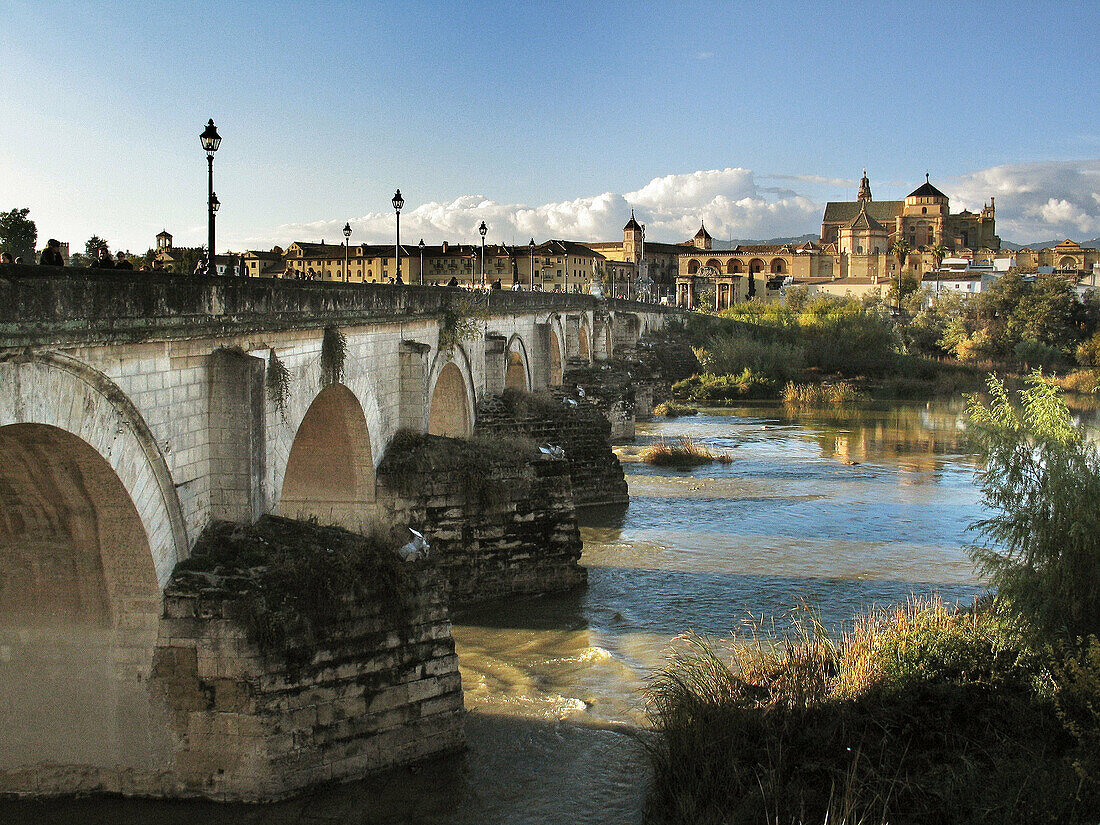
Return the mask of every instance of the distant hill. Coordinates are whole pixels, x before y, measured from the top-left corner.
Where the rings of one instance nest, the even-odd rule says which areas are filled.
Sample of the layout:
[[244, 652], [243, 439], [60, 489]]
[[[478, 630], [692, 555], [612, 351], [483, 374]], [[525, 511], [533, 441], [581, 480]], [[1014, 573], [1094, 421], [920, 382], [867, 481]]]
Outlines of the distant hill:
[[[1023, 244], [1002, 240], [1002, 248], [1014, 251], [1027, 247], [1033, 249], [1040, 249], [1054, 246], [1066, 239], [1059, 237], [1059, 238], [1033, 243]], [[1085, 248], [1100, 248], [1100, 238], [1095, 238], [1090, 240], [1078, 241], [1079, 245]]]
[[767, 239], [735, 239], [732, 241], [713, 240], [712, 245], [714, 249], [730, 249], [738, 245], [768, 245], [801, 244], [809, 241], [820, 242], [820, 237], [816, 232], [795, 237], [783, 237]]

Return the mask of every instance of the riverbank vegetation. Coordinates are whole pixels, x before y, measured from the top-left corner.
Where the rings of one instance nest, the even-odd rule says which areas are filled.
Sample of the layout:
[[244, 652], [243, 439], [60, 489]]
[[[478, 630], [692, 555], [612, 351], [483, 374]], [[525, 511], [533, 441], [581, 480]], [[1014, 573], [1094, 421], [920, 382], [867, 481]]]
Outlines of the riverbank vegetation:
[[690, 438], [684, 437], [677, 439], [667, 440], [663, 439], [641, 451], [639, 455], [642, 461], [658, 466], [688, 467], [717, 462], [727, 464], [732, 462], [733, 458], [729, 452], [713, 451]]
[[684, 416], [693, 416], [698, 414], [698, 408], [687, 404], [683, 404], [673, 400], [669, 400], [656, 405], [653, 410], [653, 416], [673, 418]]
[[782, 397], [783, 402], [790, 406], [842, 406], [849, 403], [862, 400], [866, 397], [864, 393], [858, 390], [850, 381], [829, 382], [800, 384], [790, 382], [783, 388]]
[[789, 288], [784, 303], [739, 303], [717, 315], [697, 314], [686, 325], [702, 369], [697, 381], [682, 382], [673, 390], [676, 397], [708, 403], [779, 397], [790, 382], [801, 384], [850, 381], [857, 389], [885, 399], [957, 394], [981, 388], [983, 376], [991, 370], [1022, 376], [1035, 367], [1067, 377], [1065, 388], [1077, 392], [1095, 392], [1100, 386], [1100, 304], [1094, 293], [1079, 301], [1070, 283], [1057, 275], [1029, 280], [1018, 274], [1005, 274], [974, 296], [913, 290], [903, 298], [899, 313], [893, 295], [884, 300], [876, 293], [862, 299], [822, 296], [809, 299], [803, 287]]
[[704, 637], [686, 636], [646, 691], [656, 736], [648, 745], [656, 776], [649, 800], [650, 820], [675, 823], [984, 823], [1093, 822], [1100, 807], [1100, 512], [1100, 459], [1095, 446], [1074, 426], [1059, 389], [1048, 379], [1033, 373], [1017, 401], [1001, 381], [990, 379], [988, 400], [971, 399], [972, 433], [986, 460], [978, 480], [992, 517], [976, 525], [981, 537], [971, 554], [997, 591], [962, 610], [932, 599], [865, 614], [845, 634], [830, 633], [808, 607], [799, 611], [789, 632], [776, 640], [760, 632], [739, 641], [728, 660]]

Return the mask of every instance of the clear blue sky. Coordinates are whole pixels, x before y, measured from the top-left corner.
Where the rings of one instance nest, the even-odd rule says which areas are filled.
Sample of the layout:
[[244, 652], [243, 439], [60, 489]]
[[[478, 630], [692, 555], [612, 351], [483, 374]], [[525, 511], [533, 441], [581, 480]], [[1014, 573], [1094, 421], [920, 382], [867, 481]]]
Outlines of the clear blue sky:
[[[703, 217], [719, 236], [815, 231], [824, 200], [851, 198], [862, 167], [868, 167], [877, 199], [903, 196], [931, 171], [933, 181], [972, 208], [988, 194], [998, 194], [1000, 235], [1071, 233], [1082, 240], [1100, 221], [1100, 113], [1096, 45], [1100, 40], [1100, 5], [1024, 3], [415, 3], [57, 3], [0, 1], [0, 209], [29, 205], [41, 233], [80, 245], [94, 231], [115, 245], [144, 250], [164, 226], [183, 244], [205, 241], [205, 161], [197, 135], [211, 116], [225, 139], [215, 161], [220, 247], [264, 246], [290, 235], [334, 235], [331, 227], [351, 218], [363, 240], [379, 234], [395, 186], [406, 194], [410, 231], [436, 239], [468, 230], [462, 212], [481, 195], [499, 233], [600, 234], [625, 222], [627, 202], [651, 213], [655, 234], [669, 240]], [[752, 171], [749, 179], [703, 197], [625, 198], [658, 177], [732, 168]], [[569, 203], [614, 192], [607, 214], [589, 225], [576, 220]], [[1026, 191], [1032, 164], [1045, 171], [1051, 191]], [[758, 202], [749, 215], [728, 204], [744, 197]], [[528, 220], [512, 216], [516, 204], [535, 210]]]

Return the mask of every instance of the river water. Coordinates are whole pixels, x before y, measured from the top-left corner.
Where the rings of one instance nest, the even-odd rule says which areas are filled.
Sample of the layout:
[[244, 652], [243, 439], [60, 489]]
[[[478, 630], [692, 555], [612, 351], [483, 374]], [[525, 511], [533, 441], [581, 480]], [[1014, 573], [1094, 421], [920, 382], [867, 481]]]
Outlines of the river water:
[[[417, 825], [486, 825], [528, 823], [635, 823], [641, 820], [648, 770], [636, 729], [646, 724], [640, 691], [676, 636], [690, 630], [723, 637], [746, 632], [748, 622], [779, 630], [803, 599], [818, 609], [827, 625], [838, 630], [868, 606], [898, 603], [918, 594], [968, 602], [984, 589], [966, 555], [967, 525], [981, 516], [973, 459], [962, 438], [963, 402], [865, 405], [850, 410], [791, 413], [777, 405], [753, 405], [638, 426], [637, 442], [617, 449], [629, 480], [630, 506], [583, 511], [581, 519], [589, 586], [580, 592], [486, 605], [457, 616], [454, 630], [466, 693], [468, 753], [371, 780], [332, 788], [287, 803], [258, 807], [95, 800], [0, 804], [0, 822], [223, 823], [413, 823]], [[655, 439], [688, 436], [715, 450], [732, 452], [733, 461], [685, 471], [652, 467], [637, 460], [639, 451]]]

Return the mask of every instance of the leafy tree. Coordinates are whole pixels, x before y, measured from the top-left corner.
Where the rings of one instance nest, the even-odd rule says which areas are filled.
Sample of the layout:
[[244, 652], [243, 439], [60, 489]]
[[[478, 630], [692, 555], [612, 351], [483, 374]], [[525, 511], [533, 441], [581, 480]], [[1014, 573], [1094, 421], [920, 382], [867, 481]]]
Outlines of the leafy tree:
[[25, 263], [35, 263], [34, 255], [37, 238], [37, 229], [34, 221], [28, 218], [29, 208], [18, 208], [5, 212], [0, 212], [0, 252], [9, 252], [15, 257], [23, 257]]
[[109, 250], [107, 242], [103, 239], [96, 235], [94, 235], [85, 242], [85, 254], [89, 260], [94, 262], [99, 259], [101, 250]]
[[933, 256], [935, 269], [939, 269], [943, 259], [946, 257], [948, 251], [946, 247], [941, 244], [935, 244], [929, 248], [929, 252]]
[[904, 269], [910, 250], [910, 244], [903, 238], [899, 238], [892, 243], [890, 250], [897, 260], [898, 268], [897, 287], [895, 291], [895, 299], [900, 314], [902, 300], [905, 295], [905, 287], [903, 283], [904, 273]]
[[1013, 310], [1009, 326], [1013, 336], [1018, 336], [1020, 340], [1033, 340], [1064, 352], [1071, 352], [1081, 338], [1076, 321], [1080, 308], [1075, 292], [1067, 279], [1056, 276], [1038, 278]]
[[995, 514], [975, 524], [983, 540], [969, 549], [973, 559], [998, 590], [998, 599], [1043, 640], [1073, 640], [1100, 632], [1100, 478], [1100, 457], [1095, 444], [1085, 438], [1083, 430], [1073, 424], [1062, 394], [1050, 379], [1037, 370], [1027, 380], [1028, 388], [1019, 393], [1020, 407], [1013, 404], [1003, 382], [992, 375], [987, 383], [992, 400], [988, 406], [976, 396], [970, 397], [969, 410], [972, 430], [987, 462], [979, 476], [984, 502]]

